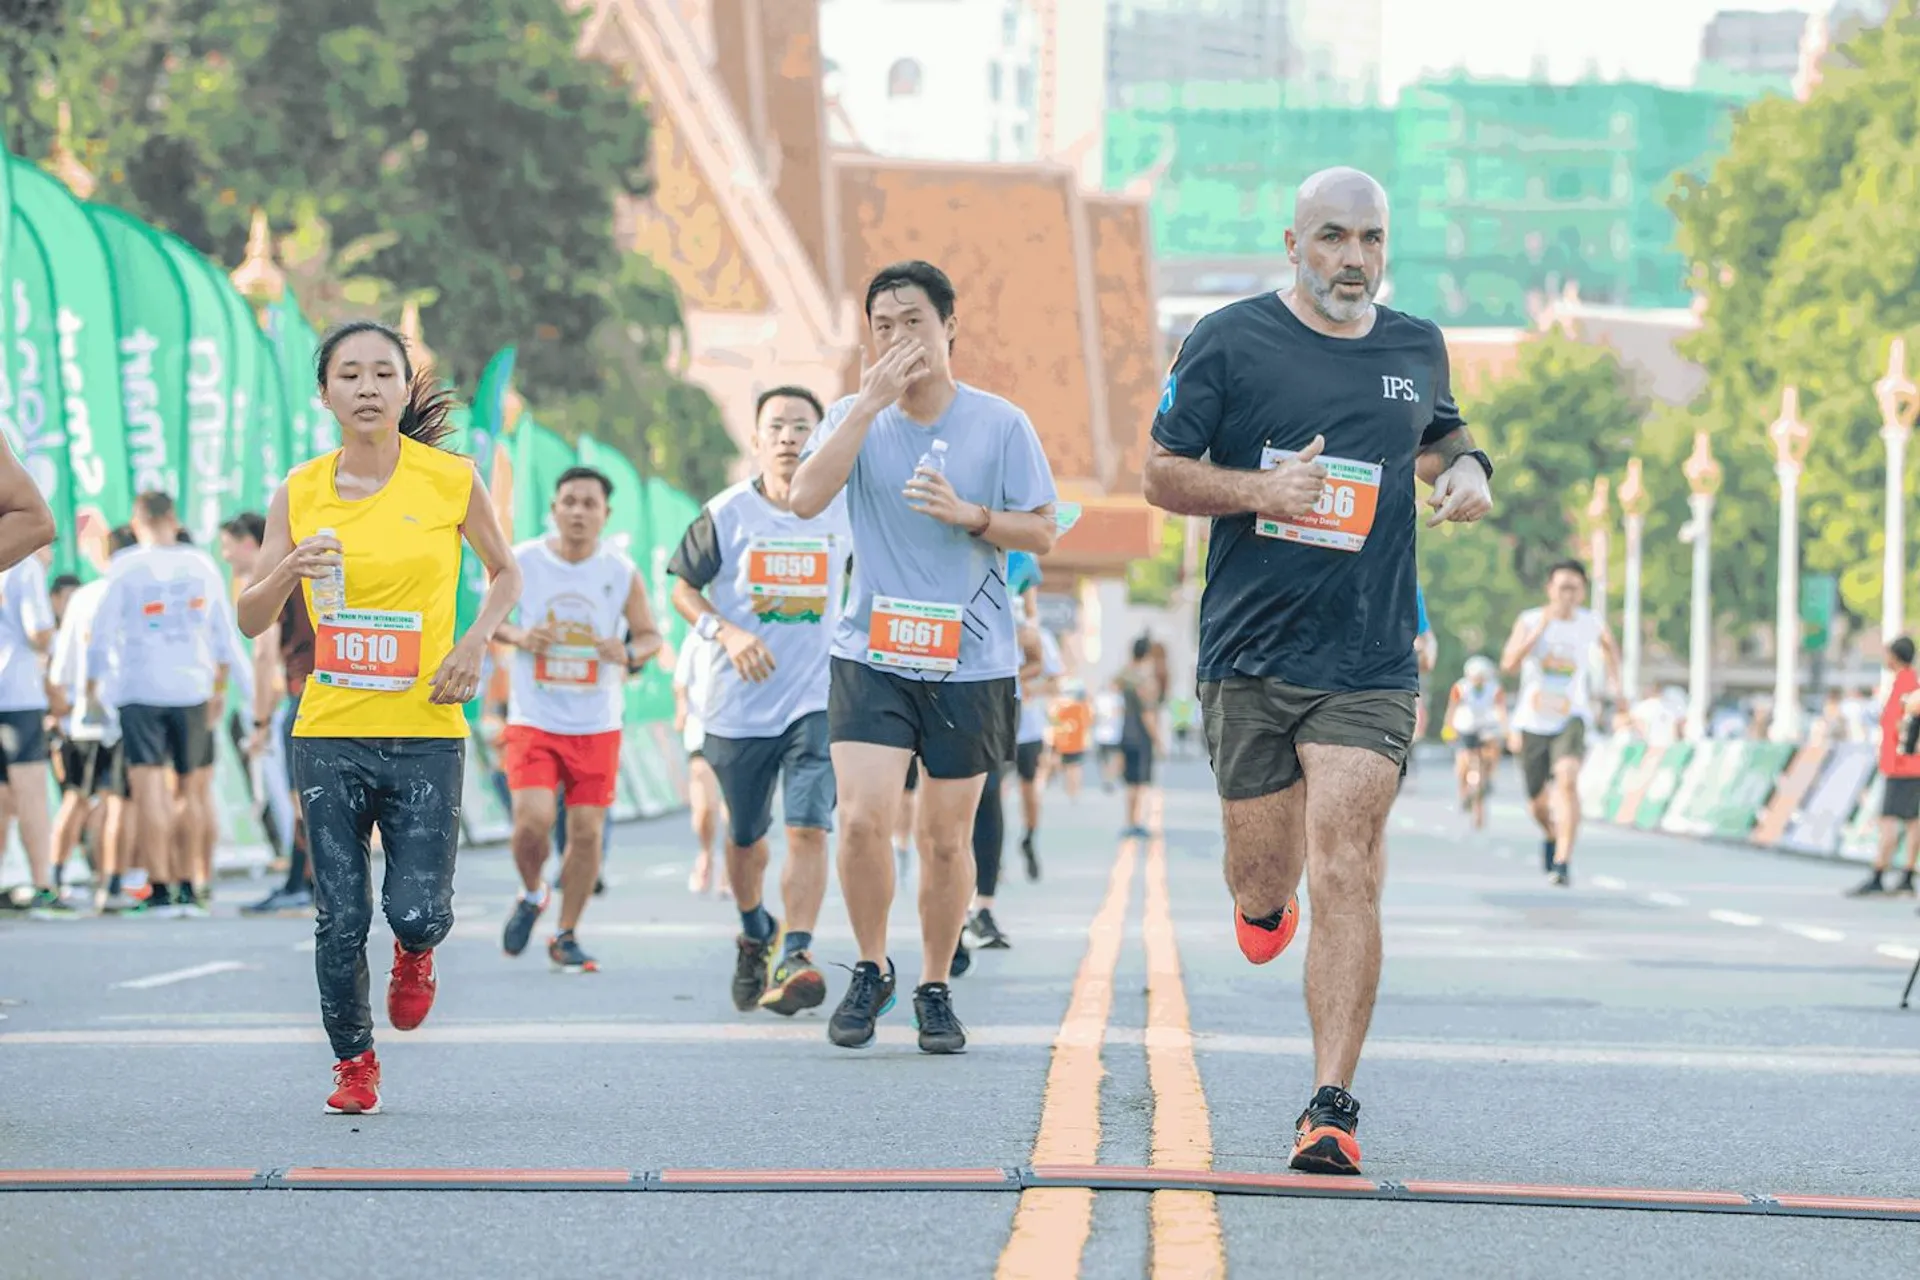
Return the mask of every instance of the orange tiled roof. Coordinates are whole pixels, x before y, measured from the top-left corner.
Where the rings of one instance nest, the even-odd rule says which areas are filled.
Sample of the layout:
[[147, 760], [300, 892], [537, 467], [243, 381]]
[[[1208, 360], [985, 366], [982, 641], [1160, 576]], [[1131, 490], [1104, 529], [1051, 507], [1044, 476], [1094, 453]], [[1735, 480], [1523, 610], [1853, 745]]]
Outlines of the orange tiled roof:
[[1155, 311], [1147, 207], [1143, 201], [1115, 196], [1085, 197], [1092, 241], [1092, 265], [1105, 377], [1108, 435], [1114, 463], [1108, 486], [1110, 492], [1140, 493], [1148, 433], [1167, 369]]

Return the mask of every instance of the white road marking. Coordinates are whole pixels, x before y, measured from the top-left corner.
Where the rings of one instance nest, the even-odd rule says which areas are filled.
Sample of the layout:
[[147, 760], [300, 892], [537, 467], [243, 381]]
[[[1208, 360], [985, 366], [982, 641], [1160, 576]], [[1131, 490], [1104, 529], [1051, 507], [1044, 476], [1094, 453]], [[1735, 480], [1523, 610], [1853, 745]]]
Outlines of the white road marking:
[[115, 989], [143, 990], [222, 973], [243, 970], [255, 967], [236, 961], [219, 961], [112, 984]]
[[1846, 935], [1840, 931], [1818, 926], [1785, 923], [1780, 926], [1784, 930], [1814, 941], [1831, 943], [1843, 941]]
[[1590, 883], [1599, 888], [1611, 891], [1621, 891], [1627, 888], [1626, 883], [1613, 877], [1601, 875], [1590, 876]]
[[1707, 912], [1709, 918], [1726, 924], [1742, 927], [1756, 927], [1764, 923], [1764, 918], [1730, 910], [1718, 909]]
[[1678, 907], [1687, 905], [1687, 899], [1678, 895], [1664, 891], [1654, 891], [1645, 895], [1646, 900], [1656, 905]]
[[1913, 947], [1899, 944], [1884, 943], [1878, 945], [1875, 949], [1878, 954], [1902, 961], [1912, 962], [1920, 959], [1920, 951]]

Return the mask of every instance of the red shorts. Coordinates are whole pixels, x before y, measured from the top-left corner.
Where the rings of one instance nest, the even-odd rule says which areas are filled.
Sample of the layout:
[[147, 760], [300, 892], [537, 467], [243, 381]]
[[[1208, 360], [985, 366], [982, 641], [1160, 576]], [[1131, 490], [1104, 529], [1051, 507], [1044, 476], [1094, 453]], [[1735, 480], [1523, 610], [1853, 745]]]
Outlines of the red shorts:
[[509, 725], [503, 737], [503, 760], [510, 791], [564, 789], [568, 806], [609, 808], [615, 801], [621, 737], [620, 730], [581, 735], [554, 734], [528, 725]]

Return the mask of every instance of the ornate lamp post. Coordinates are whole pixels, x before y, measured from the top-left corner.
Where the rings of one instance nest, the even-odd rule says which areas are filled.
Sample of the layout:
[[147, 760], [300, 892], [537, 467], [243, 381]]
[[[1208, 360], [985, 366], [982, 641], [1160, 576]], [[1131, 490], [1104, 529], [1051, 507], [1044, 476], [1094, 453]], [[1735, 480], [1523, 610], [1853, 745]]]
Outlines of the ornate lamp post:
[[1800, 701], [1798, 673], [1799, 623], [1798, 487], [1812, 432], [1799, 416], [1798, 387], [1790, 385], [1784, 389], [1780, 416], [1767, 428], [1774, 447], [1780, 490], [1779, 559], [1775, 637], [1776, 661], [1772, 734], [1774, 741], [1795, 742], [1799, 737]]
[[1642, 537], [1649, 500], [1643, 481], [1641, 459], [1633, 458], [1628, 461], [1626, 474], [1618, 494], [1623, 517], [1625, 552], [1622, 632], [1622, 698], [1629, 708], [1640, 699]]
[[255, 207], [252, 214], [248, 243], [241, 264], [230, 273], [230, 278], [236, 289], [255, 309], [256, 318], [265, 331], [269, 328], [269, 310], [285, 298], [287, 285], [286, 276], [273, 258], [270, 227], [265, 211]]
[[1906, 350], [1904, 338], [1896, 337], [1891, 341], [1886, 375], [1873, 385], [1882, 416], [1881, 434], [1886, 450], [1884, 516], [1885, 522], [1883, 576], [1882, 639], [1889, 642], [1904, 632], [1905, 521], [1904, 517], [1905, 469], [1908, 443], [1920, 408], [1920, 391], [1906, 373]]
[[1589, 552], [1592, 586], [1590, 607], [1603, 624], [1607, 620], [1609, 591], [1610, 527], [1610, 479], [1603, 476], [1596, 479], [1592, 498], [1586, 510], [1589, 526]]
[[1689, 529], [1693, 547], [1688, 710], [1687, 723], [1689, 737], [1704, 739], [1707, 735], [1710, 704], [1711, 619], [1710, 582], [1711, 559], [1711, 520], [1715, 499], [1722, 480], [1722, 470], [1712, 453], [1708, 432], [1696, 432], [1694, 450], [1682, 467], [1690, 488], [1693, 519]]

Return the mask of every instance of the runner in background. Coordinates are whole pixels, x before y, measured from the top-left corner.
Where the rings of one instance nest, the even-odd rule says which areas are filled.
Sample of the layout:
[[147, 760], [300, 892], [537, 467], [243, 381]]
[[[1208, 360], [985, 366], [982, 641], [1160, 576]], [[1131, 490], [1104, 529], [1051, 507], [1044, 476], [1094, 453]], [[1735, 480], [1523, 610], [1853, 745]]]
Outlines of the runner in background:
[[1084, 683], [1076, 678], [1064, 682], [1052, 708], [1053, 748], [1058, 758], [1061, 776], [1069, 801], [1077, 803], [1082, 785], [1085, 756], [1092, 742], [1093, 708], [1087, 699]]
[[1116, 679], [1116, 686], [1123, 701], [1121, 745], [1125, 822], [1120, 837], [1145, 838], [1151, 834], [1145, 822], [1147, 789], [1152, 785], [1159, 733], [1159, 706], [1161, 701], [1151, 639], [1143, 635], [1133, 642], [1131, 663]]
[[[291, 810], [291, 837], [288, 843], [288, 870], [282, 885], [258, 901], [241, 908], [244, 915], [304, 914], [314, 908], [307, 825], [292, 777], [293, 732], [303, 691], [314, 670], [314, 628], [304, 600], [298, 592], [289, 595], [278, 618], [254, 639], [253, 736], [248, 747], [251, 755], [260, 759], [269, 741], [278, 745], [270, 767], [264, 771], [268, 786], [283, 788]], [[246, 582], [250, 585], [258, 569], [257, 552]]]
[[[36, 919], [70, 919], [76, 914], [63, 900], [54, 873], [51, 818], [48, 805], [49, 695], [42, 662], [53, 641], [57, 623], [47, 587], [46, 571], [38, 556], [29, 555], [0, 573], [0, 778], [10, 795], [3, 801], [11, 812], [27, 856], [34, 889], [28, 912]], [[0, 844], [5, 844], [6, 824], [0, 823]]]
[[1462, 678], [1451, 686], [1444, 715], [1445, 731], [1454, 738], [1456, 774], [1462, 811], [1467, 814], [1474, 831], [1485, 827], [1486, 800], [1507, 732], [1508, 719], [1505, 693], [1498, 681], [1495, 664], [1482, 654], [1468, 658]]
[[[1414, 642], [1414, 650], [1421, 689], [1416, 693], [1415, 707], [1416, 717], [1414, 738], [1417, 742], [1425, 737], [1428, 723], [1425, 687], [1427, 678], [1437, 664], [1438, 650], [1437, 640], [1431, 628], [1423, 587], [1416, 585], [1417, 630]], [[1409, 773], [1415, 766], [1416, 753], [1410, 752], [1408, 763]]]
[[[1875, 862], [1867, 878], [1849, 893], [1858, 897], [1915, 893], [1916, 864], [1920, 862], [1920, 721], [1905, 707], [1910, 696], [1920, 690], [1920, 678], [1914, 670], [1916, 647], [1911, 638], [1901, 635], [1888, 644], [1884, 658], [1893, 679], [1879, 721], [1879, 766], [1884, 785]], [[1885, 880], [1904, 839], [1907, 863], [1898, 880], [1889, 886]]]
[[1583, 564], [1569, 559], [1553, 566], [1548, 573], [1546, 606], [1521, 613], [1502, 652], [1501, 671], [1520, 674], [1520, 687], [1512, 725], [1521, 738], [1519, 753], [1531, 812], [1542, 832], [1543, 866], [1554, 885], [1570, 885], [1570, 863], [1581, 817], [1578, 781], [1594, 716], [1592, 701], [1592, 657], [1597, 648], [1604, 657], [1610, 689], [1619, 689], [1619, 656], [1613, 638], [1598, 616], [1584, 607], [1589, 583]]
[[[705, 714], [705, 750], [728, 809], [726, 861], [741, 921], [730, 993], [739, 1012], [762, 1007], [787, 1017], [823, 1003], [828, 985], [812, 959], [812, 940], [828, 880], [827, 841], [834, 822], [835, 786], [828, 737], [828, 664], [845, 590], [852, 534], [843, 497], [809, 520], [790, 507], [791, 483], [804, 447], [824, 415], [818, 399], [801, 387], [773, 387], [757, 399], [753, 444], [757, 474], [715, 495], [686, 531], [669, 564], [675, 608], [701, 638], [719, 644], [727, 661], [716, 664]], [[775, 789], [781, 790], [786, 852], [780, 884], [782, 920], [768, 912], [764, 898]]]
[[189, 782], [211, 756], [213, 706], [234, 630], [226, 602], [226, 586], [210, 556], [178, 541], [179, 525], [171, 496], [151, 490], [135, 498], [132, 527], [139, 546], [113, 558], [106, 576], [107, 588], [91, 633], [87, 663], [89, 702], [100, 698], [103, 673], [112, 672], [140, 849], [152, 891], [140, 908], [142, 914], [203, 917], [207, 914], [196, 889], [199, 808]]
[[1096, 749], [1096, 766], [1103, 791], [1113, 792], [1123, 772], [1122, 741], [1125, 729], [1125, 701], [1115, 677], [1094, 696], [1092, 702], [1092, 740]]
[[711, 891], [717, 896], [729, 896], [730, 890], [724, 859], [717, 866], [713, 851], [720, 826], [726, 818], [718, 780], [704, 753], [705, 732], [704, 715], [718, 661], [722, 658], [717, 645], [690, 632], [681, 643], [672, 680], [675, 703], [674, 729], [681, 734], [688, 761], [689, 818], [697, 843], [696, 861], [688, 879], [688, 892], [698, 895]]
[[[606, 814], [616, 798], [626, 675], [652, 658], [663, 642], [649, 611], [643, 580], [628, 557], [601, 542], [614, 494], [611, 480], [593, 468], [575, 466], [558, 476], [550, 508], [555, 534], [524, 542], [514, 550], [523, 581], [517, 624], [503, 624], [496, 633], [498, 641], [515, 649], [510, 675], [508, 722], [503, 741], [513, 818], [512, 850], [523, 887], [504, 925], [502, 947], [509, 957], [522, 954], [551, 893], [541, 874], [558, 815], [558, 793], [567, 795], [559, 929], [547, 946], [551, 966], [564, 973], [597, 972], [599, 964], [579, 946], [575, 930], [599, 879]], [[621, 639], [622, 621], [631, 639]]]
[[1174, 756], [1180, 759], [1190, 758], [1192, 730], [1194, 726], [1196, 709], [1194, 701], [1189, 697], [1182, 695], [1172, 697], [1168, 700], [1167, 707], [1172, 730]]
[[[984, 950], [1008, 949], [1012, 942], [992, 915], [1005, 847], [1004, 782], [1011, 764], [1017, 774], [1021, 745], [1016, 740], [1014, 761], [1004, 762], [988, 772], [974, 816], [972, 843], [975, 868], [975, 894], [972, 909], [952, 966], [953, 976], [962, 976], [970, 969], [971, 959], [967, 946], [968, 941]], [[1012, 599], [1022, 662], [1018, 676], [1021, 685], [1044, 676], [1045, 662], [1038, 629], [1027, 625], [1023, 598], [1017, 594]], [[1028, 863], [1031, 879], [1037, 879], [1038, 862], [1030, 853]], [[1019, 575], [1013, 571], [1010, 558], [1009, 582], [1019, 582]], [[1027, 708], [1023, 699], [1019, 714], [1024, 725]], [[1031, 848], [1031, 830], [1023, 848]], [[1040, 744], [1036, 741], [1033, 754], [1037, 757]]]
[[[101, 696], [90, 697], [89, 643], [108, 583], [104, 576], [82, 586], [71, 598], [54, 641], [48, 669], [48, 685], [59, 689], [67, 710], [62, 723], [62, 803], [54, 825], [54, 857], [60, 864], [70, 860], [84, 833], [92, 830], [93, 907], [96, 912], [122, 912], [138, 905], [124, 890], [131, 851], [132, 824], [112, 672], [100, 679]], [[113, 529], [107, 542], [110, 558], [136, 545], [130, 527]]]
[[1035, 883], [1042, 877], [1037, 841], [1042, 815], [1042, 804], [1049, 771], [1047, 752], [1050, 711], [1064, 668], [1064, 658], [1054, 637], [1039, 624], [1036, 604], [1037, 594], [1030, 590], [1018, 603], [1023, 604], [1022, 653], [1038, 650], [1038, 666], [1022, 665], [1020, 720], [1016, 736], [1016, 760], [1023, 821], [1021, 847], [1027, 879]]

